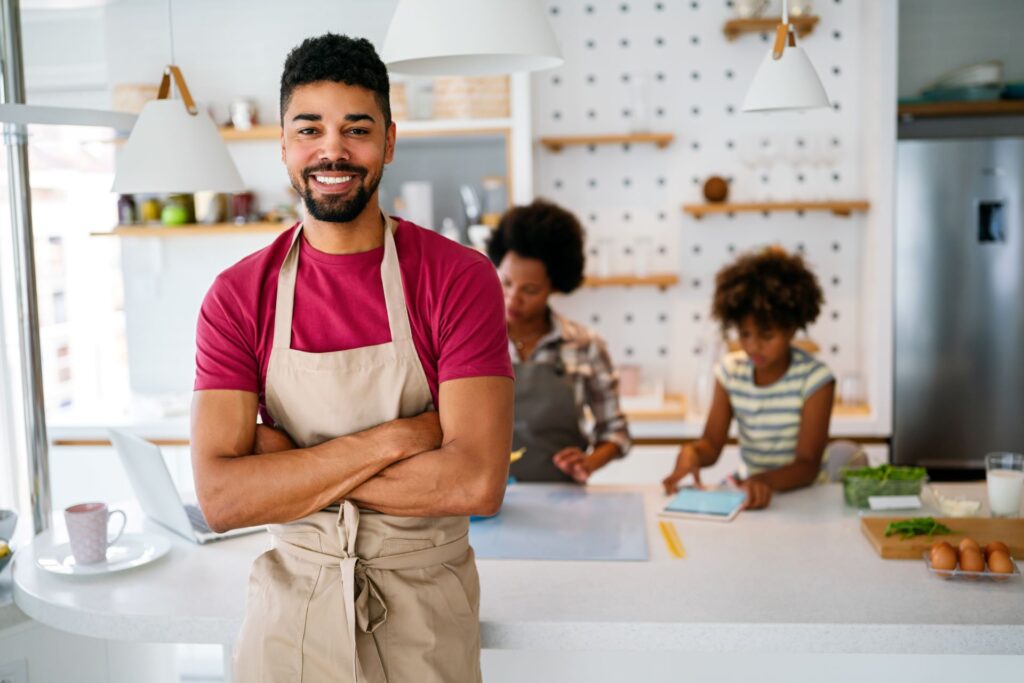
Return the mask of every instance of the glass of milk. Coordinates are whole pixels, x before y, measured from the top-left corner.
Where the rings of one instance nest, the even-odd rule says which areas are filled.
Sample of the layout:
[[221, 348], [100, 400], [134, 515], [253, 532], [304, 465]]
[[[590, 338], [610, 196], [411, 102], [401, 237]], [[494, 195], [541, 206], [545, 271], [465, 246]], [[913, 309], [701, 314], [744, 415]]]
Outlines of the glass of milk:
[[1024, 487], [1024, 454], [1001, 452], [999, 453], [990, 453], [985, 456], [987, 486], [990, 510], [993, 517], [1019, 517], [1022, 494]]

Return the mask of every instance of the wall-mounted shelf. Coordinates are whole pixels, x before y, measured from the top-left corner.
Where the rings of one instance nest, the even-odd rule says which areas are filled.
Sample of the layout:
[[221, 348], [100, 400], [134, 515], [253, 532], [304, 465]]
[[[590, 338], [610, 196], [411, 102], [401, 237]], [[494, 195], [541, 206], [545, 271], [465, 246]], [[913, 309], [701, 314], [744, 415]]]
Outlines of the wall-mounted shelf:
[[868, 201], [857, 200], [855, 201], [838, 201], [804, 202], [800, 201], [786, 202], [721, 203], [687, 204], [683, 205], [683, 211], [699, 219], [705, 215], [716, 214], [727, 214], [743, 212], [759, 212], [766, 213], [782, 211], [828, 211], [839, 216], [848, 216], [853, 212], [860, 212], [867, 211], [870, 205]]
[[91, 236], [118, 237], [186, 237], [237, 234], [268, 233], [280, 233], [295, 223], [258, 222], [241, 224], [230, 223], [214, 224], [190, 224], [175, 226], [151, 225], [119, 225], [109, 231], [91, 232]]
[[1024, 115], [1024, 100], [994, 100], [996, 101], [933, 102], [911, 103], [898, 105], [898, 116], [902, 119], [933, 118], [979, 116], [1001, 116]]
[[836, 403], [833, 407], [832, 413], [834, 417], [868, 417], [871, 413], [870, 405], [865, 404], [844, 404]]
[[633, 144], [650, 143], [662, 150], [674, 141], [674, 133], [638, 133], [636, 134], [610, 135], [554, 136], [540, 138], [539, 143], [551, 151], [556, 153], [569, 146], [591, 146], [621, 144], [626, 145]]
[[[782, 21], [781, 17], [761, 17], [746, 19], [735, 19], [727, 21], [723, 27], [723, 32], [727, 39], [731, 41], [746, 33], [759, 33], [774, 32], [776, 28]], [[803, 16], [801, 17], [790, 17], [789, 21], [797, 35], [802, 38], [811, 33], [819, 22], [820, 18], [816, 16]]]
[[643, 277], [631, 276], [586, 277], [582, 285], [586, 287], [643, 286], [654, 286], [663, 290], [678, 283], [679, 279], [676, 274], [655, 274]]
[[[498, 119], [449, 119], [396, 121], [398, 139], [445, 137], [463, 137], [497, 135], [505, 135], [511, 131], [512, 123], [511, 119], [502, 118]], [[242, 141], [279, 140], [281, 131], [280, 126], [273, 124], [255, 126], [247, 131], [229, 127], [220, 128], [222, 139], [230, 141]]]
[[632, 408], [627, 407], [629, 402], [628, 398], [623, 398], [623, 409], [628, 421], [638, 422], [643, 421], [676, 420], [682, 420], [686, 418], [686, 400], [684, 396], [670, 394], [666, 394], [662, 405], [656, 407]]

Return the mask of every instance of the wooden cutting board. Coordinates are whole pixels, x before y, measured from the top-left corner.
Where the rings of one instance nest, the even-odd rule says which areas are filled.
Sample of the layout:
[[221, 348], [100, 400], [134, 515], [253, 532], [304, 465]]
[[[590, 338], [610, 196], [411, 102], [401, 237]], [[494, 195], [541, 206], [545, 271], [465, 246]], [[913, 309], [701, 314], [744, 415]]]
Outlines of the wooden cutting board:
[[935, 518], [951, 530], [950, 534], [927, 536], [917, 536], [905, 540], [897, 535], [885, 537], [885, 529], [890, 522], [904, 520], [910, 517], [861, 517], [861, 529], [876, 550], [883, 559], [904, 559], [921, 560], [923, 555], [937, 541], [944, 540], [956, 547], [963, 538], [970, 537], [983, 547], [988, 541], [999, 540], [1006, 544], [1014, 558], [1024, 559], [1024, 519], [960, 518]]

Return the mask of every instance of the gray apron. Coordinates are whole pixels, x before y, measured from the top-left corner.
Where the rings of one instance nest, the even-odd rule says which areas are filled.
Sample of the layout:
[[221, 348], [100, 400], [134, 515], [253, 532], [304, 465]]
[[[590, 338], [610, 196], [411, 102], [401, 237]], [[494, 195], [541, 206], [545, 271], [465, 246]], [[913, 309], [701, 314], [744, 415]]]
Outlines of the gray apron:
[[573, 382], [560, 361], [555, 363], [522, 362], [514, 364], [515, 378], [515, 416], [513, 438], [513, 449], [526, 448], [522, 458], [510, 465], [510, 475], [520, 482], [573, 482], [572, 478], [557, 467], [551, 458], [564, 448], [575, 446], [585, 451], [589, 445], [589, 439], [581, 432]]

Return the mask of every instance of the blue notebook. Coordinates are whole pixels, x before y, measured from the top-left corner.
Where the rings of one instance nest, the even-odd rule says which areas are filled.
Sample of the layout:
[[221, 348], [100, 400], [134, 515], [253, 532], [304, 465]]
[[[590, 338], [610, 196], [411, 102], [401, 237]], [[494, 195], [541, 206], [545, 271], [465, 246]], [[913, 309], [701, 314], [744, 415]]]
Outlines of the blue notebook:
[[662, 513], [663, 515], [730, 521], [738, 514], [746, 498], [746, 492], [732, 489], [704, 490], [691, 487], [681, 489], [667, 504]]

